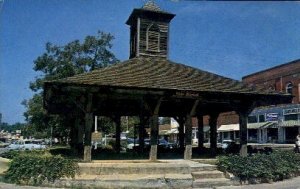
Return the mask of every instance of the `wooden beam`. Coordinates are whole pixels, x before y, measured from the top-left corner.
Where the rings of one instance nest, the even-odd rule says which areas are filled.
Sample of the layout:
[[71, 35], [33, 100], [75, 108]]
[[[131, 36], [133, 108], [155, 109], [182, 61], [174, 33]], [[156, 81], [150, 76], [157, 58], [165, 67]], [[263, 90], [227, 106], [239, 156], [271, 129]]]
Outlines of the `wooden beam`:
[[189, 114], [187, 114], [185, 122], [185, 144], [184, 159], [189, 160], [192, 158], [192, 116]]
[[219, 113], [215, 113], [210, 115], [209, 123], [210, 127], [210, 144], [211, 156], [216, 156], [217, 152], [217, 121]]
[[204, 126], [203, 119], [203, 115], [199, 115], [197, 116], [198, 122], [198, 152], [202, 152], [201, 151], [204, 147], [204, 129], [203, 131]]
[[159, 98], [156, 103], [155, 107], [152, 112], [153, 112], [152, 116], [150, 117], [151, 135], [151, 145], [149, 157], [150, 161], [156, 161], [157, 159], [157, 150], [158, 134], [159, 130], [158, 125], [158, 119], [159, 109], [161, 104], [162, 98]]
[[239, 116], [239, 127], [240, 133], [239, 131], [240, 137], [240, 156], [244, 156], [243, 157], [247, 156], [248, 152], [247, 151], [247, 120], [248, 116], [252, 111], [255, 107], [257, 102], [253, 101], [251, 102], [250, 100], [248, 101], [241, 102], [241, 103], [236, 105], [236, 112]]
[[194, 103], [190, 112], [190, 116], [194, 116], [196, 114], [196, 110], [198, 106], [200, 100], [198, 98]]
[[93, 123], [93, 116], [92, 109], [93, 97], [92, 93], [88, 93], [86, 103], [85, 123], [85, 130], [84, 147], [84, 161], [89, 162], [91, 161], [91, 139]]
[[116, 134], [115, 132], [116, 136], [116, 149], [115, 149], [117, 153], [120, 153], [121, 147], [121, 143], [120, 139], [121, 135], [121, 118], [120, 116], [116, 116], [114, 119], [114, 120], [116, 127]]
[[192, 158], [192, 117], [196, 114], [196, 110], [198, 106], [200, 100], [198, 98], [193, 104], [191, 109], [189, 113], [186, 115], [185, 124], [185, 130], [186, 128], [185, 135], [185, 146], [184, 159], [186, 159], [188, 160]]

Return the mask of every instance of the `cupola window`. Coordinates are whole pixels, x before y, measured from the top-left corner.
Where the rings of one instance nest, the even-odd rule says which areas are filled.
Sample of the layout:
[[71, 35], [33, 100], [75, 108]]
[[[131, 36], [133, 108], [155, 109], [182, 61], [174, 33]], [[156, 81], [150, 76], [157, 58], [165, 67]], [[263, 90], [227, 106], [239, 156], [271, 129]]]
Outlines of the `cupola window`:
[[160, 50], [160, 30], [158, 25], [156, 24], [152, 24], [147, 28], [146, 37], [146, 50], [148, 51], [152, 51], [159, 52]]

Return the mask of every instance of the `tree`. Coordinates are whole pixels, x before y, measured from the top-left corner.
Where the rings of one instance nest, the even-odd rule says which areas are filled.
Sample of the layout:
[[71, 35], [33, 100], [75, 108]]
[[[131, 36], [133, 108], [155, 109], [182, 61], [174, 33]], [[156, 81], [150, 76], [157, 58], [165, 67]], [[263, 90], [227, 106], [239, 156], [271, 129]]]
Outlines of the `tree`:
[[62, 46], [54, 45], [50, 43], [46, 43], [46, 52], [40, 56], [34, 61], [34, 70], [40, 74], [34, 81], [30, 83], [30, 89], [36, 93], [30, 100], [25, 100], [21, 103], [26, 107], [26, 111], [24, 114], [26, 121], [30, 124], [32, 132], [39, 132], [50, 133], [50, 126], [53, 130], [54, 136], [60, 137], [65, 136], [68, 132], [67, 124], [64, 123], [66, 119], [62, 116], [47, 116], [43, 106], [42, 89], [44, 81], [49, 81], [72, 76], [78, 74], [91, 71], [98, 68], [102, 68], [118, 62], [117, 58], [115, 56], [111, 51], [112, 45], [111, 41], [115, 38], [111, 34], [107, 34], [100, 31], [99, 30], [96, 36], [86, 36], [82, 43], [78, 39]]

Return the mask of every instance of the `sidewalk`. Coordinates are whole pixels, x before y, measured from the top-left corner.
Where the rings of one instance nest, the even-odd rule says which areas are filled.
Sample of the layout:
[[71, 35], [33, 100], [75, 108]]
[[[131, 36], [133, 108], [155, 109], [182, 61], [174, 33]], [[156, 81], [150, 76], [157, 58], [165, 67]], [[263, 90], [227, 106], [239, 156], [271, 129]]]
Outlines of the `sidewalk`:
[[296, 178], [289, 179], [282, 181], [276, 182], [269, 184], [265, 183], [267, 184], [248, 185], [238, 186], [231, 186], [221, 187], [217, 187], [217, 189], [263, 189], [261, 188], [266, 189], [300, 189], [300, 177], [294, 177]]
[[[296, 177], [296, 178], [286, 180], [269, 184], [262, 184], [252, 185], [234, 186], [218, 187], [215, 189], [263, 189], [300, 189], [300, 177]], [[54, 188], [42, 187], [24, 186], [20, 186], [12, 184], [0, 183], [0, 189], [56, 189]]]

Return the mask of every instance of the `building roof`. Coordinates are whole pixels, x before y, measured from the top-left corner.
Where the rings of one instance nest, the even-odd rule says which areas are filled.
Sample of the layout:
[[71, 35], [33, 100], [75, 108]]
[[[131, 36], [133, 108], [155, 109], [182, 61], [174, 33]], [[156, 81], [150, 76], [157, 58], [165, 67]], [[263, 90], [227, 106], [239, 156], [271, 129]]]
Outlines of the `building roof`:
[[137, 57], [112, 66], [95, 70], [88, 73], [81, 74], [66, 78], [50, 82], [51, 83], [61, 83], [79, 85], [89, 85], [115, 87], [136, 88], [149, 89], [172, 90], [187, 91], [204, 92], [239, 93], [262, 94], [273, 94], [277, 95], [280, 93], [263, 89], [255, 89], [246, 85], [239, 81], [228, 78], [188, 66], [170, 61], [166, 59], [155, 57]]
[[174, 18], [175, 14], [170, 13], [166, 11], [164, 11], [157, 5], [152, 1], [147, 1], [144, 6], [140, 8], [134, 8], [128, 19], [126, 22], [126, 24], [130, 25], [135, 22], [136, 18], [139, 17], [146, 17], [151, 18], [156, 17], [160, 19], [161, 20], [172, 20], [170, 19]]
[[160, 7], [153, 1], [149, 0], [151, 1], [147, 1], [142, 8], [145, 9], [155, 11], [161, 11]]
[[288, 66], [292, 65], [293, 64], [300, 64], [300, 59], [296, 59], [298, 60], [294, 60], [290, 62], [282, 64], [269, 68], [267, 68], [267, 69], [252, 73], [248, 75], [242, 77], [242, 80], [244, 80], [250, 77], [254, 76], [258, 74], [260, 74], [271, 71], [271, 70], [278, 69]]

